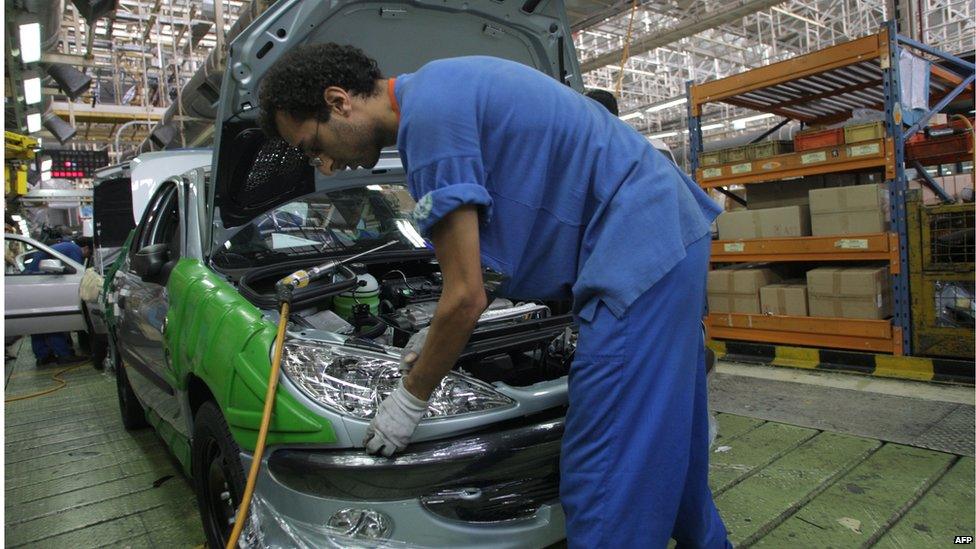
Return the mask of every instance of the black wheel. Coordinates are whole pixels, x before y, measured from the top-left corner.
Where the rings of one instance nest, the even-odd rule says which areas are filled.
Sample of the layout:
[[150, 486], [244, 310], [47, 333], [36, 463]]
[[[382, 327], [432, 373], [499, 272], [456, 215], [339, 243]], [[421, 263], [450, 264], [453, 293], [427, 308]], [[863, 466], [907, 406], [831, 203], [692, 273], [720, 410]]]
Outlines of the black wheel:
[[123, 426], [128, 430], [134, 430], [146, 427], [148, 424], [146, 420], [144, 409], [137, 399], [135, 394], [127, 378], [125, 370], [116, 347], [113, 353], [119, 406]]
[[233, 526], [233, 521], [246, 484], [246, 478], [239, 456], [239, 448], [232, 436], [225, 420], [216, 403], [210, 401], [201, 405], [195, 416], [191, 452], [192, 475], [208, 547], [225, 547]]

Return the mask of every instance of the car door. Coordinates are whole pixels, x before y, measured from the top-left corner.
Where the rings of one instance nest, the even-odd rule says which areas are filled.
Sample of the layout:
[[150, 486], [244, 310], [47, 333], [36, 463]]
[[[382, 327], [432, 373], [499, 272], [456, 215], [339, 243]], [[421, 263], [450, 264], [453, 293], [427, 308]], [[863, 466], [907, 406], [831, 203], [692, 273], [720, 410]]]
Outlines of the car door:
[[169, 367], [164, 347], [163, 334], [168, 306], [168, 296], [165, 286], [157, 281], [145, 281], [133, 270], [131, 258], [141, 250], [149, 246], [165, 244], [169, 247], [169, 262], [178, 261], [182, 251], [184, 230], [181, 212], [182, 194], [180, 186], [175, 181], [167, 181], [156, 192], [148, 205], [131, 246], [130, 258], [118, 274], [118, 335], [121, 357], [131, 384], [139, 398], [166, 420], [176, 425], [180, 414], [175, 395], [175, 378]]
[[[5, 262], [4, 288], [5, 300], [5, 334], [11, 336], [85, 330], [86, 326], [82, 313], [78, 289], [84, 270], [83, 266], [51, 248], [31, 239], [17, 235], [4, 234]], [[46, 273], [30, 267], [32, 262], [40, 261], [39, 252], [44, 252], [52, 259], [59, 260], [65, 269], [60, 273]]]

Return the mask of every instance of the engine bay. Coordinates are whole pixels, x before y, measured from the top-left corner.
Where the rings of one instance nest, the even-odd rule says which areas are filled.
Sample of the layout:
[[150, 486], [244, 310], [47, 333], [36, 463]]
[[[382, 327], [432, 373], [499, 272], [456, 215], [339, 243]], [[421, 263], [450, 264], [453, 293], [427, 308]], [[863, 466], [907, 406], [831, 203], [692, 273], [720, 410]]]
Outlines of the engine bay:
[[[437, 303], [443, 289], [443, 278], [434, 259], [408, 261], [373, 261], [347, 264], [330, 278], [315, 281], [293, 294], [289, 330], [322, 330], [348, 337], [347, 341], [403, 348], [412, 335], [429, 325], [436, 314]], [[455, 367], [459, 371], [489, 383], [500, 381], [513, 386], [525, 386], [567, 375], [575, 349], [576, 337], [570, 314], [553, 314], [551, 306], [539, 301], [517, 302], [503, 298], [494, 298], [482, 314], [470, 339]], [[262, 310], [270, 318], [277, 320], [276, 282], [297, 269], [293, 263], [250, 270], [239, 279], [238, 288], [242, 295]]]

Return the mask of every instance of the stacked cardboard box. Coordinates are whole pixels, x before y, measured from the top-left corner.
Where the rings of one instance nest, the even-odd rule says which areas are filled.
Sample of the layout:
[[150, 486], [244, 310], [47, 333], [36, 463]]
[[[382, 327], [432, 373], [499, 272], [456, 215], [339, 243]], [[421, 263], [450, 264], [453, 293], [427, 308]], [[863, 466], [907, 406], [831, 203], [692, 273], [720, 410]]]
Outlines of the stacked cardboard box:
[[890, 281], [888, 266], [878, 267], [823, 267], [807, 271], [807, 287], [810, 316], [870, 319], [883, 319], [891, 316]]
[[761, 313], [760, 288], [779, 281], [780, 277], [769, 268], [752, 268], [728, 268], [713, 270], [708, 273], [707, 286], [707, 297], [709, 312], [716, 313], [728, 312], [757, 314]]
[[811, 190], [810, 195], [811, 227], [813, 236], [822, 236], [884, 232], [887, 228], [888, 212], [888, 194], [885, 186], [878, 184], [870, 184], [844, 187]]
[[[799, 178], [771, 182], [751, 184], [746, 186], [746, 196], [749, 208], [754, 210], [795, 205], [805, 206], [809, 205], [809, 194], [810, 190], [839, 186], [838, 181], [828, 176], [816, 175]], [[849, 184], [854, 184], [857, 180], [850, 180]]]
[[810, 215], [808, 207], [796, 205], [758, 210], [743, 210], [723, 213], [717, 219], [719, 238], [725, 240], [806, 236], [810, 235]]
[[762, 287], [760, 291], [761, 310], [763, 314], [774, 315], [808, 316], [807, 293], [807, 287], [805, 283], [792, 281], [786, 283], [772, 284]]

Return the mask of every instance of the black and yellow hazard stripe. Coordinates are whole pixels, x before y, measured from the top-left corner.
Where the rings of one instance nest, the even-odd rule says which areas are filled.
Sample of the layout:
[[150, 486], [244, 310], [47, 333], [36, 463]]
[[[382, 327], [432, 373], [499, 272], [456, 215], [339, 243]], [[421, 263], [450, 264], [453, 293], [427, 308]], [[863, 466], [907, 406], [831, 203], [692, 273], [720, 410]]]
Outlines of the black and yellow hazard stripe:
[[808, 369], [844, 371], [889, 378], [974, 384], [974, 361], [952, 359], [898, 356], [829, 349], [784, 346], [752, 342], [710, 340], [709, 345], [720, 359], [738, 362], [753, 363]]

